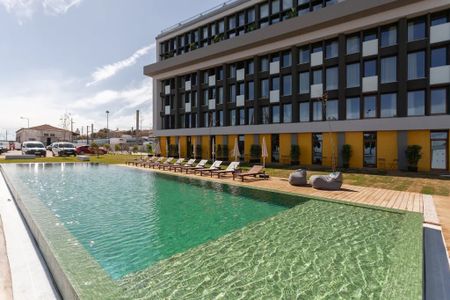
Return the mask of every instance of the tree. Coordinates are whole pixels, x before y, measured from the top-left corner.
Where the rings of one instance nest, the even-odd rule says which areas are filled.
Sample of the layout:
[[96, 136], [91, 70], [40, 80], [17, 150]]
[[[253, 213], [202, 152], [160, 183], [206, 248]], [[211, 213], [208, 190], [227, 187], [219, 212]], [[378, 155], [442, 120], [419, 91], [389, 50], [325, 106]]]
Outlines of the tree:
[[114, 148], [115, 152], [117, 152], [121, 150], [121, 148], [120, 144], [115, 144]]
[[97, 155], [97, 159], [99, 156], [99, 147], [97, 143], [93, 142], [91, 143], [91, 147], [96, 155]]

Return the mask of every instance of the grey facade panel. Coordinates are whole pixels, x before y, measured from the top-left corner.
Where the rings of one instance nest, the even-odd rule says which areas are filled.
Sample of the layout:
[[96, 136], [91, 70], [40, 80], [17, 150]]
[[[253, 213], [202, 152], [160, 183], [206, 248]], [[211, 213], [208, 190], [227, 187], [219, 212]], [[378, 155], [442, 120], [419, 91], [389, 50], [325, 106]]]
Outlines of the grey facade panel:
[[398, 169], [402, 170], [406, 169], [408, 164], [406, 159], [405, 152], [406, 149], [408, 144], [408, 140], [407, 131], [399, 131], [397, 135], [397, 149], [398, 165]]

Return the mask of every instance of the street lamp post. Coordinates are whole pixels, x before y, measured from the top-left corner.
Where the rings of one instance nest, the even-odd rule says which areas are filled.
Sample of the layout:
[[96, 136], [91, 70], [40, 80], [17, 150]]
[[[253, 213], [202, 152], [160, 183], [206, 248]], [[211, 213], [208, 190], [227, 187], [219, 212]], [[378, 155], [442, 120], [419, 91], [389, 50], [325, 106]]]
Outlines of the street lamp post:
[[28, 128], [30, 127], [30, 119], [22, 116], [19, 118], [22, 119], [27, 120]]
[[106, 123], [107, 134], [108, 144], [109, 142], [109, 112], [110, 114], [109, 110], [106, 110], [106, 117], [107, 125]]

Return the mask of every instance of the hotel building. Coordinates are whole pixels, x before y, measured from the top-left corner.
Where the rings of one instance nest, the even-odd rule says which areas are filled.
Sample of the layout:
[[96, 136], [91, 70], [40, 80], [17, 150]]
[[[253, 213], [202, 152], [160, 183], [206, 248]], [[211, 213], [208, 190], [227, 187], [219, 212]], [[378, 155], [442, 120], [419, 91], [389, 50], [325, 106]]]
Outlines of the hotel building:
[[[269, 156], [267, 162], [289, 164], [296, 159], [302, 165], [331, 165], [334, 157], [338, 165], [342, 165], [342, 145], [351, 145], [352, 154], [348, 165], [353, 168], [406, 169], [408, 164], [405, 153], [407, 145], [421, 145], [422, 157], [418, 166], [420, 171], [448, 171], [450, 156], [449, 136], [450, 118], [450, 2], [446, 0], [255, 0], [247, 1], [235, 0], [167, 29], [157, 37], [157, 62], [144, 67], [144, 74], [153, 78], [153, 105], [154, 133], [159, 139], [163, 155], [174, 154], [180, 144], [182, 157], [191, 157], [195, 151], [198, 157], [232, 159], [230, 152], [237, 140], [243, 161], [256, 161], [255, 150], [265, 136]], [[290, 154], [293, 149], [299, 149], [298, 160]]]

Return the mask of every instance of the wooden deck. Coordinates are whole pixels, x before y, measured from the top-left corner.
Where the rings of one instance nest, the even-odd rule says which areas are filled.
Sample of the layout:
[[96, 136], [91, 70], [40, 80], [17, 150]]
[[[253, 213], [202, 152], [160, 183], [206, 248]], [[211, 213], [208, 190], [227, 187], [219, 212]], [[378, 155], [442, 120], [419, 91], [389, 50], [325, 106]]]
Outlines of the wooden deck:
[[[301, 187], [297, 187], [291, 186], [285, 178], [279, 178], [273, 177], [268, 180], [255, 180], [249, 179], [244, 182], [234, 181], [230, 176], [219, 179], [209, 177], [183, 173], [150, 169], [144, 169], [146, 170], [165, 173], [172, 173], [181, 176], [226, 183], [236, 185], [251, 186], [264, 189], [294, 193], [305, 196], [312, 196], [368, 205], [385, 208], [396, 209], [414, 212], [422, 213], [424, 217], [424, 223], [441, 226], [442, 228], [447, 247], [447, 253], [450, 253], [450, 197], [424, 195], [419, 193], [399, 191], [377, 188], [348, 185], [344, 184], [341, 190], [337, 191], [328, 191], [316, 190], [309, 186]], [[434, 200], [435, 196], [437, 200], [436, 207]], [[133, 168], [138, 168], [136, 167], [127, 166]]]

